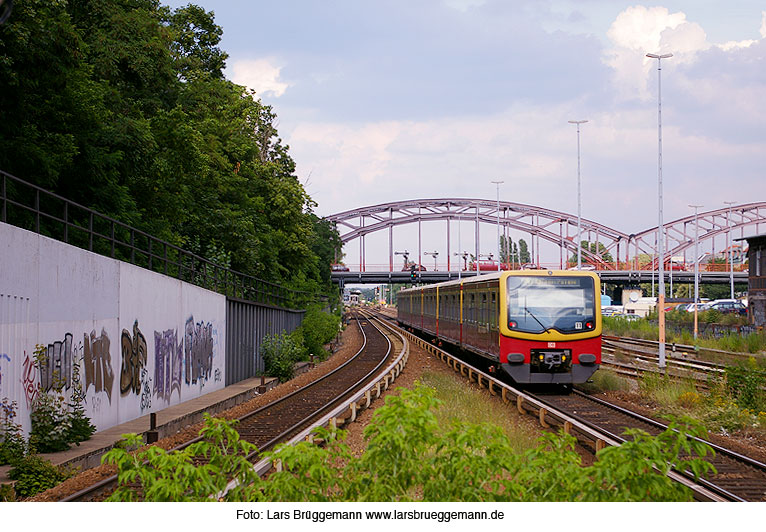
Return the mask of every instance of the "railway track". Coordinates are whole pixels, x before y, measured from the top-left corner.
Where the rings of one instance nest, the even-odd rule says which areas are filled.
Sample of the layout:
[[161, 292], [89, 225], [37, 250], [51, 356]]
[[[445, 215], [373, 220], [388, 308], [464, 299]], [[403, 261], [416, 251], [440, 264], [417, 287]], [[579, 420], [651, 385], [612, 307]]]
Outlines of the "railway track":
[[666, 371], [662, 372], [658, 368], [658, 351], [657, 342], [645, 341], [630, 338], [614, 337], [602, 337], [602, 367], [608, 367], [617, 373], [634, 379], [644, 373], [661, 373], [674, 377], [696, 380], [703, 388], [706, 381], [724, 374], [726, 365], [716, 362], [698, 359], [694, 350], [671, 345], [666, 353]]
[[[626, 441], [622, 435], [627, 428], [640, 429], [654, 436], [666, 430], [667, 425], [594, 397], [575, 391], [570, 395], [548, 396], [536, 396], [539, 400], [555, 410], [566, 414], [570, 417], [601, 432], [608, 437], [619, 442]], [[728, 501], [748, 501], [761, 502], [766, 501], [766, 465], [758, 461], [712, 443], [704, 441], [715, 450], [715, 454], [707, 459], [716, 469], [717, 473], [699, 481], [701, 485]]]
[[[655, 436], [666, 429], [665, 425], [622, 408], [578, 392], [568, 395], [534, 395], [515, 388], [470, 365], [453, 355], [409, 333], [405, 333], [412, 342], [429, 351], [470, 381], [488, 389], [491, 394], [500, 396], [505, 403], [516, 407], [519, 412], [535, 416], [544, 428], [558, 428], [576, 437], [579, 443], [594, 453], [607, 445], [620, 445], [624, 440], [622, 434], [629, 428], [637, 428]], [[716, 452], [710, 460], [717, 470], [717, 474], [695, 483], [685, 472], [671, 472], [671, 478], [689, 487], [697, 500], [714, 501], [766, 501], [766, 465], [757, 461], [706, 441]]]
[[[368, 315], [358, 313], [353, 320], [360, 329], [364, 338], [364, 343], [358, 352], [344, 364], [309, 384], [240, 418], [235, 426], [242, 439], [256, 445], [259, 451], [247, 457], [261, 474], [265, 474], [272, 466], [258, 461], [261, 453], [273, 449], [277, 444], [288, 441], [292, 438], [302, 439], [316, 426], [322, 424], [340, 425], [355, 419], [357, 411], [367, 406], [387, 388], [405, 364], [408, 345], [406, 339], [397, 336]], [[117, 477], [113, 476], [67, 497], [62, 501], [91, 501], [102, 500], [117, 487]], [[196, 438], [179, 446], [175, 450], [180, 450], [200, 440]], [[398, 352], [398, 357], [392, 365], [391, 360]]]

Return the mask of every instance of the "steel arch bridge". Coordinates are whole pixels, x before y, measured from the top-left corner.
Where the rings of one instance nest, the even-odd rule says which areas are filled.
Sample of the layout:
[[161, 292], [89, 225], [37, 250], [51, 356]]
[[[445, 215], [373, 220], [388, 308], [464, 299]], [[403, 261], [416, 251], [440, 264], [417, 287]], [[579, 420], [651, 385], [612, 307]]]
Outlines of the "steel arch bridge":
[[[577, 252], [578, 219], [576, 215], [521, 203], [482, 199], [445, 198], [441, 199], [421, 199], [392, 202], [349, 210], [325, 217], [338, 229], [343, 244], [358, 240], [360, 252], [360, 271], [365, 271], [365, 237], [375, 232], [388, 231], [389, 271], [394, 271], [393, 227], [402, 225], [418, 224], [418, 260], [422, 255], [421, 222], [444, 221], [447, 255], [447, 269], [451, 271], [450, 256], [450, 223], [454, 221], [474, 222], [475, 257], [480, 257], [479, 238], [481, 224], [500, 225], [505, 236], [511, 229], [530, 235], [530, 251], [533, 262], [540, 265], [539, 255], [541, 239], [559, 247], [561, 266], [569, 255]], [[698, 213], [696, 227], [694, 214], [664, 224], [666, 257], [679, 256], [695, 246], [695, 227], [699, 245], [716, 253], [716, 238], [725, 237], [724, 251], [732, 246], [730, 238], [744, 237], [745, 229], [754, 229], [753, 234], [760, 234], [760, 224], [766, 224], [766, 202], [755, 202]], [[659, 232], [657, 227], [631, 234], [627, 234], [586, 218], [581, 218], [582, 239], [596, 244], [596, 251], [582, 249], [582, 259], [600, 269], [638, 269], [638, 255], [643, 254], [654, 256]], [[603, 258], [608, 252], [615, 262], [608, 262]]]

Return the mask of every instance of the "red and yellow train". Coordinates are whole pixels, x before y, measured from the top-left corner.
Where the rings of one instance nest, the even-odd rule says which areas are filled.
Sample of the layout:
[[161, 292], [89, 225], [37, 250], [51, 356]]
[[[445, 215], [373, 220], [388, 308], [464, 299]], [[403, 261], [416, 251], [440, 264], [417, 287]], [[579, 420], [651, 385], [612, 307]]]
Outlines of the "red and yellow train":
[[527, 270], [496, 273], [402, 290], [397, 295], [398, 320], [400, 324], [484, 357], [494, 362], [517, 383], [573, 384], [586, 382], [600, 366], [602, 324], [600, 308], [600, 279], [595, 273], [582, 271]]

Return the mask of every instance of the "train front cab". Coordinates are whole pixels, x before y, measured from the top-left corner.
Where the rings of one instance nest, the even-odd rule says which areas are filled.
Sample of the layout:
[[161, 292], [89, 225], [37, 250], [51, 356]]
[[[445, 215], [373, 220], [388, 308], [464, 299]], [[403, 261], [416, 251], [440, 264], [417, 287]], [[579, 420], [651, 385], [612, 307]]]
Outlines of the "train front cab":
[[[541, 285], [550, 284], [553, 289], [569, 289], [571, 294], [582, 294], [583, 306], [560, 311], [561, 316], [568, 315], [567, 319], [561, 319], [555, 324], [563, 329], [551, 328], [542, 315], [538, 318], [533, 312], [527, 310], [522, 313], [522, 308], [514, 307], [508, 296], [519, 297], [507, 280], [513, 273], [502, 276], [500, 283], [500, 368], [517, 383], [557, 384], [585, 383], [598, 368], [601, 362], [601, 338], [602, 324], [600, 308], [600, 282], [598, 276], [592, 272], [546, 271], [527, 271], [528, 279]], [[523, 319], [530, 324], [526, 328], [518, 324]]]

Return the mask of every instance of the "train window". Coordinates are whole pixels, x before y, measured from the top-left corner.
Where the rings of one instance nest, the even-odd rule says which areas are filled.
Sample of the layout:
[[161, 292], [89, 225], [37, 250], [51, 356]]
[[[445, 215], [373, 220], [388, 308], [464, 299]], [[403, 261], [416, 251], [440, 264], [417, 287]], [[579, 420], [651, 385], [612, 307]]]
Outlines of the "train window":
[[497, 293], [493, 291], [491, 294], [490, 320], [491, 327], [496, 329], [497, 323], [498, 310], [497, 303]]
[[595, 291], [594, 280], [590, 277], [554, 277], [519, 276], [507, 278], [507, 300], [502, 303], [507, 305], [509, 326], [517, 331], [536, 333], [551, 329], [564, 333], [579, 333], [592, 326], [595, 318], [595, 298], [599, 296]]

